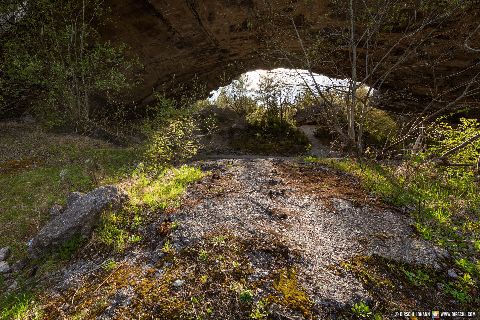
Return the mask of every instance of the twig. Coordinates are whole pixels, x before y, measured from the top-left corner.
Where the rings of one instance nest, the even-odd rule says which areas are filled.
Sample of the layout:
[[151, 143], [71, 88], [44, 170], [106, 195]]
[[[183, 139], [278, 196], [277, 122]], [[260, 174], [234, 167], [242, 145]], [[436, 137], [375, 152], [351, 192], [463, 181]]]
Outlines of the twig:
[[459, 145], [449, 150], [440, 156], [439, 159], [445, 159], [450, 155], [456, 152], [470, 144], [479, 139], [480, 139], [480, 134], [478, 134], [474, 136], [465, 141]]

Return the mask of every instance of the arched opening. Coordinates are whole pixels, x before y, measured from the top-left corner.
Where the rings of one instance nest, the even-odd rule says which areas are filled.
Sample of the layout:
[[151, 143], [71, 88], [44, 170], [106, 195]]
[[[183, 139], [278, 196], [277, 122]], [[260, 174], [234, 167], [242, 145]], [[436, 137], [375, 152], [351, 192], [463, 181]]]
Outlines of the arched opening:
[[[356, 141], [361, 149], [367, 140], [368, 145], [381, 145], [397, 128], [397, 124], [388, 113], [377, 108], [375, 101], [377, 91], [370, 87], [356, 83], [354, 87], [351, 79], [337, 79], [300, 69], [277, 68], [269, 70], [260, 69], [246, 72], [230, 83], [210, 92], [210, 96], [204, 103], [210, 106], [216, 115], [224, 114], [217, 119], [223, 128], [222, 136], [226, 137], [234, 151], [248, 153], [293, 155], [310, 152], [318, 156], [334, 154], [334, 151], [346, 150], [352, 142], [349, 137], [349, 126], [350, 108], [354, 108], [353, 113], [354, 129], [357, 134]], [[352, 107], [352, 90], [355, 90], [355, 101]]]

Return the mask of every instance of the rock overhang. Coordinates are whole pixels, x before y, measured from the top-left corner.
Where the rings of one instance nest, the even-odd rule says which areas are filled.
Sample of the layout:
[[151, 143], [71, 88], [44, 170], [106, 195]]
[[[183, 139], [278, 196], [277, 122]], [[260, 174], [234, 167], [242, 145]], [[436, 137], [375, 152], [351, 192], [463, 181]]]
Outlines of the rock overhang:
[[[325, 47], [337, 60], [333, 66], [322, 62], [310, 62], [312, 71], [334, 77], [342, 78], [349, 75], [349, 49], [337, 37], [338, 31], [344, 29], [348, 20], [335, 10], [335, 1], [292, 1], [226, 0], [222, 1], [170, 0], [125, 0], [107, 2], [111, 9], [112, 19], [102, 30], [103, 36], [112, 41], [126, 43], [139, 58], [144, 66], [142, 73], [143, 83], [134, 93], [135, 100], [145, 104], [151, 102], [155, 91], [173, 92], [179, 87], [190, 89], [194, 78], [207, 85], [206, 92], [225, 84], [242, 73], [253, 69], [282, 67], [291, 68], [305, 68], [302, 45], [296, 36], [296, 27], [305, 46], [312, 48], [320, 38]], [[420, 30], [412, 40], [393, 47], [405, 34], [406, 26], [395, 25], [389, 30], [383, 31], [374, 50], [369, 49], [369, 55], [379, 60], [386, 55], [384, 64], [377, 73], [377, 78], [385, 73], [400, 60], [402, 60], [382, 82], [381, 90], [386, 93], [382, 107], [387, 110], [398, 112], [422, 112], [427, 105], [437, 109], [460, 95], [466, 83], [475, 77], [480, 71], [478, 53], [466, 48], [464, 43], [467, 38], [473, 44], [480, 42], [480, 35], [474, 34], [479, 10], [473, 7], [467, 11], [461, 10]], [[364, 43], [359, 43], [359, 72], [361, 77], [367, 50]], [[404, 54], [415, 41], [422, 41], [409, 55]], [[468, 97], [467, 105], [478, 100], [477, 93]], [[412, 7], [411, 15], [421, 16], [421, 11]], [[357, 29], [362, 31], [362, 24]]]

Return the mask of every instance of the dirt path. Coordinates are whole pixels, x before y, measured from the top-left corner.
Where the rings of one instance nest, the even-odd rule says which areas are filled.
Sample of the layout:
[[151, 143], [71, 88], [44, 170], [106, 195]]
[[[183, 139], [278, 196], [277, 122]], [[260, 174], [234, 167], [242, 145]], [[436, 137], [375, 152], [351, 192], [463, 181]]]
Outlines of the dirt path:
[[311, 151], [310, 151], [312, 155], [313, 155], [320, 158], [325, 157], [337, 157], [340, 155], [339, 154], [331, 150], [326, 146], [321, 143], [315, 136], [315, 132], [317, 128], [317, 126], [311, 125], [303, 125], [299, 127], [299, 129], [308, 139], [312, 147]]

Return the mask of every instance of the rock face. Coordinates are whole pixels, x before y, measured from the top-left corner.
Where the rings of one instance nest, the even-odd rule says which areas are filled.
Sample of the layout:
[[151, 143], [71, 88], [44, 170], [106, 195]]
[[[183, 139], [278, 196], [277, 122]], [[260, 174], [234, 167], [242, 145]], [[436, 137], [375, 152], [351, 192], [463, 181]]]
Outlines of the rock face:
[[117, 206], [124, 202], [128, 197], [125, 192], [114, 186], [105, 186], [96, 189], [84, 195], [77, 193], [70, 197], [66, 208], [59, 214], [53, 217], [51, 221], [32, 239], [29, 245], [29, 253], [31, 257], [38, 257], [60, 245], [64, 243], [75, 236], [89, 237], [99, 218], [101, 212], [107, 208]]
[[[146, 103], [151, 101], [153, 90], [177, 88], [178, 83], [190, 85], [195, 76], [208, 84], [208, 89], [216, 88], [243, 72], [259, 68], [290, 67], [307, 68], [292, 21], [295, 25], [307, 48], [320, 48], [330, 54], [322, 59], [313, 59], [310, 63], [312, 71], [340, 78], [349, 76], [349, 50], [344, 34], [349, 22], [341, 6], [343, 2], [330, 0], [309, 1], [215, 0], [130, 0], [118, 1], [108, 0], [112, 15], [111, 22], [104, 26], [102, 33], [106, 39], [126, 43], [139, 57], [145, 67], [142, 73], [143, 85], [135, 94], [137, 99]], [[469, 8], [451, 8], [452, 15], [434, 18], [412, 38], [402, 41], [411, 23], [421, 24], [426, 15], [418, 1], [410, 1], [392, 13], [392, 22], [385, 26], [378, 41], [368, 46], [368, 56], [371, 61], [383, 61], [369, 84], [376, 86], [374, 79], [390, 70], [389, 76], [383, 79], [382, 89], [394, 94], [384, 95], [397, 103], [384, 104], [384, 108], [399, 111], [406, 108], [412, 111], [422, 111], [426, 102], [432, 102], [432, 97], [448, 89], [461, 85], [479, 72], [478, 53], [467, 48], [466, 43], [473, 48], [479, 47], [480, 32], [475, 32], [480, 11], [472, 2], [461, 2]], [[367, 45], [361, 41], [359, 45], [359, 78], [365, 67], [363, 63], [367, 54]], [[444, 101], [452, 101], [463, 89], [458, 87], [440, 98]], [[374, 9], [382, 6], [375, 4], [375, 0], [369, 2]], [[365, 30], [359, 21], [358, 34]], [[414, 45], [411, 55], [403, 55]], [[291, 61], [286, 61], [285, 55], [292, 55]], [[334, 60], [334, 65], [324, 62]]]

